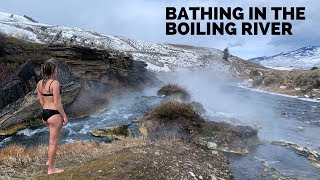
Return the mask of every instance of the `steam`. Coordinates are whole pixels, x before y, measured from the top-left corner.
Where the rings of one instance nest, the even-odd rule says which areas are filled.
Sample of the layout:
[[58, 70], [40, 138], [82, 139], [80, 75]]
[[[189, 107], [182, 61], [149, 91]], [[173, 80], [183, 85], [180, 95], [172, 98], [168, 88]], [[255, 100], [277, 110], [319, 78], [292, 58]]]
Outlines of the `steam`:
[[[256, 128], [260, 126], [255, 120], [260, 118], [263, 116], [266, 118], [271, 118], [274, 114], [270, 108], [266, 109], [265, 106], [263, 97], [259, 96], [254, 93], [248, 93], [248, 91], [237, 86], [239, 82], [231, 80], [226, 73], [215, 71], [205, 71], [199, 72], [179, 72], [172, 76], [164, 76], [160, 78], [167, 83], [176, 83], [185, 87], [191, 95], [193, 100], [201, 103], [207, 111], [207, 115], [215, 121], [231, 121], [234, 123], [244, 125], [256, 126]], [[236, 91], [235, 88], [239, 88]]]

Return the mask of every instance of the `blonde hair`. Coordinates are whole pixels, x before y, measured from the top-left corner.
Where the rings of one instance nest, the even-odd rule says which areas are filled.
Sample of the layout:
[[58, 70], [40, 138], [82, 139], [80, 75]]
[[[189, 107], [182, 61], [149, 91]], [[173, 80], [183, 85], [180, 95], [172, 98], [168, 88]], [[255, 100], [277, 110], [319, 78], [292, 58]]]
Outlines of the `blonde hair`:
[[43, 87], [46, 83], [48, 79], [52, 78], [52, 76], [54, 73], [57, 67], [56, 64], [50, 61], [46, 61], [42, 69], [42, 76], [43, 74], [42, 83]]

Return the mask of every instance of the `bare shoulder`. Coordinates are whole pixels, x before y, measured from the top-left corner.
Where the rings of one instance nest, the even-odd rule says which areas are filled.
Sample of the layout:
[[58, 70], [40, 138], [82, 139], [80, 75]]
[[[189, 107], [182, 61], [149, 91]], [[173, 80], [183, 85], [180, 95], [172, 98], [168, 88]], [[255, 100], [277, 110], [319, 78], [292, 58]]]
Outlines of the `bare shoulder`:
[[60, 85], [58, 80], [53, 80], [52, 85], [54, 87], [58, 87], [58, 89]]

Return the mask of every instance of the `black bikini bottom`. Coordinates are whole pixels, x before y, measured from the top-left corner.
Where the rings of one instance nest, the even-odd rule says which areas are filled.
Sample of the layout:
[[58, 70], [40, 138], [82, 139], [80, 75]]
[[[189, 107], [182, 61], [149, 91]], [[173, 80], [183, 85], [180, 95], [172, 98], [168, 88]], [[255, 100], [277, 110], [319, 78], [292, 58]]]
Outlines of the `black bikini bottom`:
[[58, 110], [47, 109], [43, 109], [42, 115], [42, 119], [45, 121], [46, 121], [52, 116], [58, 114], [60, 114]]

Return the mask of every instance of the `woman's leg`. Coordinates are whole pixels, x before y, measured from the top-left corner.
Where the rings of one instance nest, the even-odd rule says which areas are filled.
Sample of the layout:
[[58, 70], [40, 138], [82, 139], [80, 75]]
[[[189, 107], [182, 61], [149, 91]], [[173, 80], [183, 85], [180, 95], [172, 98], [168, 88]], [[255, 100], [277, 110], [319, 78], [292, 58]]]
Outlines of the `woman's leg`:
[[63, 172], [63, 170], [58, 169], [54, 167], [54, 161], [57, 149], [59, 139], [60, 133], [61, 135], [62, 124], [63, 120], [61, 115], [59, 114], [55, 115], [54, 115], [47, 120], [49, 127], [50, 136], [49, 141], [48, 160], [48, 174], [57, 173]]
[[[49, 130], [49, 125], [47, 121], [45, 121], [42, 119], [43, 124], [47, 126]], [[48, 160], [46, 163], [46, 166], [50, 165], [49, 164]]]

